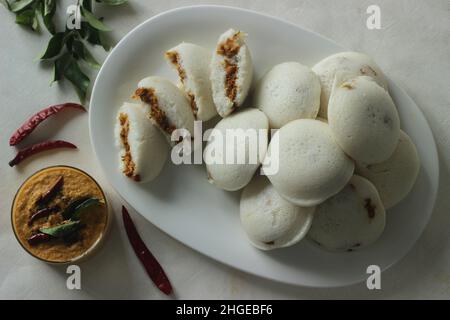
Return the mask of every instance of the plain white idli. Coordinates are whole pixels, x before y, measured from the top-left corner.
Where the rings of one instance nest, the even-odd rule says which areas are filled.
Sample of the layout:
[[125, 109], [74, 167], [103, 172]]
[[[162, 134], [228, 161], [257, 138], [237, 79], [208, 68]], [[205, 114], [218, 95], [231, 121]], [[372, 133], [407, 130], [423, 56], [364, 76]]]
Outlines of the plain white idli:
[[154, 76], [142, 79], [138, 84], [138, 88], [133, 97], [140, 100], [144, 103], [150, 106], [150, 116], [152, 120], [159, 127], [166, 137], [172, 145], [176, 142], [171, 141], [171, 134], [176, 129], [186, 129], [193, 137], [194, 129], [194, 116], [192, 112], [188, 98], [180, 89], [169, 80], [159, 77]]
[[189, 97], [192, 110], [196, 119], [203, 121], [207, 121], [217, 115], [217, 113], [212, 96], [211, 82], [209, 78], [210, 74], [211, 53], [206, 48], [193, 44], [183, 42], [165, 53], [166, 60], [178, 73], [181, 85], [181, 87]]
[[[267, 117], [259, 110], [255, 108], [248, 108], [232, 114], [218, 122], [208, 140], [207, 146], [204, 151], [204, 158], [209, 182], [219, 188], [230, 191], [234, 191], [242, 188], [247, 185], [258, 168], [267, 151], [269, 126]], [[227, 157], [231, 158], [235, 162], [227, 163]], [[250, 137], [256, 139], [251, 143]], [[215, 159], [219, 161], [212, 161]]]
[[397, 145], [400, 133], [400, 122], [396, 107], [394, 103], [386, 90], [378, 85], [372, 78], [365, 76], [360, 76], [335, 87], [331, 96], [328, 108], [328, 122], [331, 129], [337, 142], [348, 155], [355, 160], [369, 164], [382, 162], [388, 159], [393, 153]]
[[340, 192], [323, 203], [316, 207], [313, 222], [308, 234], [308, 238], [323, 248], [332, 251], [351, 251], [365, 247], [373, 243], [380, 237], [384, 230], [386, 221], [385, 210], [377, 191], [371, 182], [360, 176], [354, 175], [346, 187]]
[[158, 176], [164, 165], [168, 156], [168, 146], [164, 137], [160, 131], [152, 122], [148, 117], [149, 107], [143, 104], [124, 103], [118, 111], [115, 129], [115, 140], [120, 152], [120, 170], [126, 176], [136, 181], [145, 182], [151, 181]]
[[321, 98], [319, 116], [327, 119], [327, 113], [329, 100], [335, 79], [336, 73], [341, 72], [345, 74], [346, 78], [341, 79], [344, 81], [359, 76], [364, 75], [372, 77], [379, 85], [388, 90], [388, 84], [385, 76], [377, 64], [368, 56], [362, 53], [354, 52], [341, 52], [327, 57], [316, 64], [312, 69], [320, 78], [321, 86]]
[[225, 117], [242, 105], [249, 91], [252, 82], [253, 74], [253, 65], [249, 49], [245, 42], [245, 35], [243, 32], [230, 29], [219, 37], [216, 49], [212, 56], [210, 77], [213, 95], [213, 99], [215, 103], [216, 109], [220, 116]]
[[304, 118], [316, 118], [320, 105], [320, 97], [321, 87], [319, 77], [307, 67], [297, 62], [285, 62], [275, 66], [267, 72], [259, 82], [254, 93], [254, 102], [257, 107], [267, 115], [271, 128], [279, 128], [293, 120]]
[[265, 176], [255, 176], [249, 184], [244, 189], [241, 196], [240, 205], [240, 215], [241, 223], [251, 243], [256, 247], [263, 250], [269, 250], [291, 246], [302, 240], [307, 233], [312, 223], [315, 207], [299, 207], [287, 201], [278, 194]]
[[369, 165], [361, 163], [356, 163], [356, 172], [369, 180], [374, 184], [378, 191], [381, 199], [386, 209], [390, 208], [398, 203], [406, 197], [413, 187], [418, 175], [420, 167], [420, 160], [415, 146], [407, 134], [401, 131], [398, 144], [392, 156], [387, 160], [381, 163]]
[[287, 200], [300, 206], [314, 206], [339, 192], [348, 182], [354, 172], [354, 164], [336, 143], [328, 124], [318, 120], [301, 119], [292, 121], [277, 131], [271, 139], [264, 164], [278, 161], [278, 172], [268, 176], [278, 193]]

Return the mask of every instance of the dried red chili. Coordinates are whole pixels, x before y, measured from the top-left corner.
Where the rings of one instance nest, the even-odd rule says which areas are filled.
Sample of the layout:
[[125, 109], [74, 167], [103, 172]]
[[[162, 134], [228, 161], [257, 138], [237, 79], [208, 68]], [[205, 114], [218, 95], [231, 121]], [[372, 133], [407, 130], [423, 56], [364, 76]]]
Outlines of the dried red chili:
[[50, 235], [42, 233], [38, 233], [33, 235], [27, 240], [30, 245], [34, 245], [45, 242], [49, 241], [52, 237]]
[[46, 141], [39, 143], [33, 145], [24, 149], [20, 150], [15, 157], [15, 158], [10, 161], [9, 164], [12, 167], [18, 164], [27, 158], [38, 153], [49, 150], [59, 148], [78, 148], [74, 144], [61, 140], [53, 140], [51, 141]]
[[65, 103], [63, 104], [53, 105], [38, 112], [25, 121], [13, 134], [10, 138], [9, 142], [10, 146], [14, 146], [20, 142], [26, 137], [42, 122], [51, 116], [60, 112], [67, 109], [76, 109], [86, 111], [86, 110], [82, 105], [75, 103]]
[[37, 204], [40, 205], [46, 204], [48, 202], [55, 196], [58, 191], [62, 188], [64, 180], [63, 181], [63, 176], [59, 176], [58, 178], [50, 187], [46, 192], [40, 195], [36, 201]]
[[57, 206], [54, 207], [44, 208], [40, 210], [39, 210], [30, 216], [30, 218], [28, 222], [28, 225], [31, 226], [34, 221], [41, 218], [49, 216], [52, 213], [57, 212], [61, 209]]
[[147, 273], [158, 288], [164, 293], [168, 296], [172, 291], [172, 287], [170, 282], [167, 276], [159, 263], [143, 242], [136, 229], [126, 208], [122, 205], [122, 216], [127, 235], [130, 242], [137, 256], [140, 260], [146, 270]]

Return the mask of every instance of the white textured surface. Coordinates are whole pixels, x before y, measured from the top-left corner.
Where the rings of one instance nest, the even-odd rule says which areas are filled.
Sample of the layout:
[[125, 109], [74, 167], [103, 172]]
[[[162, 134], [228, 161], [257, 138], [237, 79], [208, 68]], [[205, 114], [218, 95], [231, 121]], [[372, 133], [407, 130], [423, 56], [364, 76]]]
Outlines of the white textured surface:
[[[44, 31], [39, 37], [15, 25], [13, 16], [0, 7], [1, 44], [0, 69], [1, 118], [0, 183], [0, 298], [139, 298], [146, 299], [163, 297], [147, 278], [130, 248], [121, 226], [119, 201], [102, 176], [92, 154], [89, 144], [87, 115], [62, 114], [49, 121], [26, 141], [33, 142], [45, 138], [69, 139], [81, 147], [78, 151], [56, 152], [35, 158], [16, 169], [8, 168], [7, 163], [14, 154], [13, 148], [7, 147], [9, 135], [28, 115], [49, 104], [77, 99], [67, 84], [49, 88], [50, 73], [47, 66], [32, 62], [49, 36]], [[432, 128], [440, 152], [440, 190], [434, 214], [425, 232], [412, 251], [398, 264], [382, 275], [382, 291], [368, 291], [364, 284], [339, 289], [323, 290], [307, 289], [282, 285], [250, 276], [218, 264], [194, 252], [168, 237], [138, 215], [132, 214], [146, 242], [165, 268], [176, 290], [176, 297], [200, 299], [217, 298], [260, 298], [264, 299], [289, 298], [450, 298], [450, 236], [448, 232], [450, 201], [450, 92], [448, 88], [450, 80], [450, 3], [446, 0], [424, 1], [417, 0], [389, 1], [375, 1], [381, 8], [382, 30], [369, 30], [365, 27], [366, 9], [374, 1], [300, 1], [203, 1], [202, 2], [240, 6], [280, 17], [328, 37], [352, 50], [365, 52], [372, 56], [389, 77], [405, 89], [422, 109]], [[11, 230], [9, 212], [12, 199], [17, 188], [26, 177], [38, 169], [52, 164], [68, 164], [87, 170], [103, 185], [111, 200], [116, 218], [109, 239], [99, 254], [82, 264], [82, 291], [68, 291], [65, 285], [65, 268], [46, 265], [29, 257], [18, 245]], [[171, 8], [198, 3], [194, 1], [146, 1], [130, 0], [131, 4], [121, 9], [107, 9], [106, 20], [114, 29], [113, 37], [117, 40], [139, 23], [156, 14]], [[62, 1], [62, 7], [74, 1]], [[95, 50], [97, 56], [102, 56], [101, 50]]]

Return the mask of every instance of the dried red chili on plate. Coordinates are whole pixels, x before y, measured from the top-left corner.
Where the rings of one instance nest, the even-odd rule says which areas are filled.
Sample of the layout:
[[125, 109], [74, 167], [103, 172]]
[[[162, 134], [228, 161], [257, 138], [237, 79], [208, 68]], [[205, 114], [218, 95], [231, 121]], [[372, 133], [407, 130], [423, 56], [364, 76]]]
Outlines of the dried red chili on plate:
[[69, 142], [61, 140], [52, 140], [50, 141], [46, 141], [39, 143], [33, 145], [24, 149], [20, 150], [17, 154], [14, 159], [9, 162], [9, 166], [13, 167], [21, 162], [25, 159], [31, 156], [41, 152], [53, 149], [60, 148], [73, 148], [71, 149], [77, 148], [75, 145]]
[[42, 122], [53, 115], [67, 109], [76, 109], [86, 111], [86, 110], [82, 105], [75, 103], [65, 103], [51, 106], [44, 109], [38, 112], [25, 121], [13, 134], [10, 138], [9, 142], [10, 146], [14, 146], [20, 142], [25, 138]]
[[147, 273], [158, 288], [164, 293], [168, 296], [172, 291], [172, 287], [170, 282], [167, 276], [159, 263], [153, 255], [146, 246], [139, 235], [131, 218], [126, 208], [122, 205], [122, 216], [127, 235], [130, 242], [137, 256], [143, 265], [147, 272]]

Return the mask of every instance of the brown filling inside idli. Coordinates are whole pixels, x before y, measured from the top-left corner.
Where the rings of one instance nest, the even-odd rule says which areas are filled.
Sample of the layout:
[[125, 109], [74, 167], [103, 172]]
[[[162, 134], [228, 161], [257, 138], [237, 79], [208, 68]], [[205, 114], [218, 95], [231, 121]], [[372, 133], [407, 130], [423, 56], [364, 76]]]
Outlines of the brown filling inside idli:
[[217, 51], [218, 54], [230, 59], [234, 58], [239, 52], [240, 48], [240, 46], [238, 42], [238, 40], [240, 36], [240, 32], [236, 32], [233, 36], [228, 38], [218, 46]]
[[[165, 53], [167, 54], [166, 55], [169, 60], [175, 67], [178, 73], [181, 83], [184, 84], [184, 82], [187, 77], [185, 70], [183, 68], [180, 63], [180, 58], [178, 52], [174, 51], [169, 51]], [[190, 101], [190, 105], [193, 112], [194, 118], [197, 119], [198, 108], [195, 101], [195, 97], [193, 93], [189, 91], [187, 94]]]
[[195, 95], [190, 92], [187, 93], [187, 94], [189, 98], [191, 108], [193, 112], [194, 118], [197, 119], [198, 108], [195, 101]]
[[234, 103], [236, 98], [238, 89], [236, 84], [237, 80], [238, 72], [238, 65], [235, 56], [239, 53], [240, 47], [238, 40], [241, 32], [237, 32], [231, 37], [227, 39], [218, 46], [217, 50], [217, 54], [224, 56], [224, 66], [226, 75], [225, 80], [225, 93], [228, 98]]
[[140, 175], [135, 175], [135, 171], [136, 167], [134, 162], [132, 159], [131, 153], [130, 146], [128, 142], [128, 137], [130, 126], [128, 116], [124, 113], [120, 113], [119, 118], [121, 130], [120, 133], [120, 138], [123, 146], [125, 150], [125, 154], [121, 157], [124, 165], [123, 173], [128, 177], [136, 181], [140, 181]]
[[373, 204], [371, 199], [370, 198], [366, 198], [364, 204], [364, 208], [367, 210], [369, 218], [371, 219], [374, 218], [374, 217], [376, 213], [376, 206]]
[[236, 98], [237, 94], [237, 88], [236, 84], [237, 78], [238, 68], [237, 64], [233, 63], [231, 63], [227, 60], [225, 60], [225, 66], [226, 76], [225, 85], [226, 95], [230, 100], [234, 102]]
[[158, 101], [153, 88], [138, 88], [135, 92], [134, 98], [139, 98], [141, 101], [150, 105], [150, 117], [157, 123], [160, 128], [169, 134], [171, 134], [176, 128], [174, 125], [170, 124], [170, 122], [164, 111], [160, 109]]
[[167, 53], [166, 51], [166, 56], [173, 65], [175, 66], [179, 76], [181, 82], [184, 83], [184, 81], [186, 78], [186, 74], [179, 61], [180, 60], [178, 52], [174, 51], [168, 51]]

